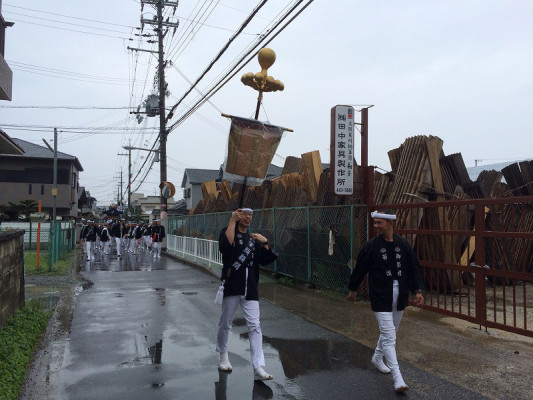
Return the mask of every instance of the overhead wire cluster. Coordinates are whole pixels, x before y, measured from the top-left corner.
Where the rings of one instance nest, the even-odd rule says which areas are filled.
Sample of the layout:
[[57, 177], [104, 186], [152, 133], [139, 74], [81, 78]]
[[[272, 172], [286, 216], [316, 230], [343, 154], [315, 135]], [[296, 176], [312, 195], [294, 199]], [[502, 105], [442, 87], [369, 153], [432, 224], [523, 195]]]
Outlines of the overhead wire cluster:
[[[166, 61], [165, 67], [176, 72], [190, 85], [181, 96], [176, 96], [167, 90], [166, 95], [177, 102], [168, 109], [167, 120], [170, 125], [168, 132], [172, 132], [194, 113], [215, 130], [227, 133], [220, 124], [197, 112], [200, 107], [208, 101], [218, 112], [222, 112], [213, 102], [212, 97], [238, 73], [244, 66], [254, 58], [260, 48], [266, 46], [290, 24], [314, 0], [309, 0], [303, 5], [304, 0], [296, 0], [287, 3], [274, 19], [268, 19], [257, 14], [269, 0], [261, 0], [247, 16], [236, 30], [207, 22], [220, 6], [244, 13], [244, 11], [222, 4], [217, 0], [205, 0], [196, 2], [188, 17], [179, 16], [175, 7], [165, 7], [163, 17], [166, 21], [178, 18], [184, 22], [177, 28], [168, 28], [164, 46]], [[16, 68], [26, 72], [101, 84], [128, 85], [130, 94], [127, 107], [100, 107], [111, 111], [128, 114], [119, 120], [100, 127], [91, 126], [91, 121], [80, 127], [58, 127], [62, 131], [61, 142], [66, 143], [100, 134], [122, 134], [121, 144], [156, 150], [159, 138], [156, 118], [145, 118], [140, 124], [129, 112], [142, 112], [147, 94], [156, 94], [158, 76], [156, 56], [152, 53], [156, 47], [156, 35], [145, 26], [137, 27], [16, 6], [4, 3], [5, 10], [17, 17], [17, 22], [33, 23], [18, 17], [32, 19], [52, 28], [68, 30], [72, 27], [87, 29], [91, 31], [74, 30], [82, 33], [103, 35], [122, 39], [126, 43], [132, 44], [153, 51], [146, 54], [130, 50], [128, 78], [118, 78], [87, 74], [14, 61], [8, 61]], [[191, 80], [177, 67], [176, 62], [193, 42], [199, 31], [206, 28], [235, 32], [195, 80]], [[132, 151], [132, 188], [132, 192], [140, 189], [147, 180], [155, 161], [155, 152]], [[215, 64], [220, 63], [223, 56], [239, 35], [251, 36], [252, 40], [237, 55], [204, 89], [198, 85], [208, 76]], [[259, 32], [247, 32], [246, 28], [252, 19], [266, 19], [265, 27]], [[167, 155], [168, 168], [176, 172], [182, 172], [187, 165]], [[39, 131], [49, 130], [53, 127], [42, 125], [13, 125], [9, 128]], [[128, 161], [126, 157], [116, 157], [116, 171], [126, 171]], [[48, 106], [52, 109], [99, 109], [94, 107]], [[149, 16], [149, 11], [145, 5], [142, 16]], [[114, 186], [118, 186], [117, 173], [113, 179]], [[184, 100], [194, 92], [196, 96], [190, 100]]]

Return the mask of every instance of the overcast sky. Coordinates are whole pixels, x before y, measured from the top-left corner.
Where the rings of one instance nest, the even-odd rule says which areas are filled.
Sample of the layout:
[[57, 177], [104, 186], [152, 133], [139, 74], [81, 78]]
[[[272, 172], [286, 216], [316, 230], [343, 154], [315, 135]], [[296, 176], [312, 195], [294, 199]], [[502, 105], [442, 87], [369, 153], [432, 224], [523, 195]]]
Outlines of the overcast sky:
[[[273, 163], [283, 167], [284, 158], [319, 149], [323, 162], [329, 162], [330, 110], [335, 104], [374, 105], [369, 112], [369, 163], [385, 170], [391, 169], [387, 153], [413, 135], [435, 135], [444, 140], [444, 154], [461, 153], [467, 166], [500, 162], [533, 158], [533, 3], [529, 0], [473, 0], [463, 1], [392, 0], [374, 1], [343, 0], [315, 0], [268, 45], [278, 53], [276, 62], [268, 73], [285, 83], [285, 91], [265, 94], [260, 119], [295, 130], [285, 134]], [[53, 138], [53, 126], [61, 129], [58, 150], [78, 157], [84, 169], [79, 180], [103, 206], [116, 199], [121, 168], [127, 182], [127, 157], [116, 155], [125, 152], [121, 146], [151, 147], [157, 136], [158, 118], [147, 118], [140, 125], [132, 113], [153, 90], [157, 59], [152, 53], [128, 51], [127, 46], [155, 50], [151, 37], [138, 38], [142, 6], [136, 0], [51, 1], [3, 0], [3, 18], [16, 24], [6, 31], [5, 57], [13, 71], [13, 102], [0, 101], [0, 127], [11, 136], [38, 144]], [[191, 86], [184, 77], [194, 82], [260, 1], [230, 0], [181, 1], [171, 21], [180, 21], [176, 33], [168, 32], [165, 43], [166, 60], [171, 60], [165, 72], [170, 93], [166, 106], [174, 105]], [[185, 168], [217, 169], [224, 160], [229, 122], [219, 112], [253, 118], [258, 93], [240, 83], [241, 74], [261, 70], [255, 58], [210, 100], [168, 135], [168, 178], [179, 188]], [[197, 87], [206, 92], [235, 61], [294, 3], [286, 0], [269, 0]], [[159, 166], [156, 162], [138, 191], [148, 195], [158, 194]], [[194, 90], [177, 109], [171, 122], [177, 121], [200, 96]], [[133, 151], [133, 173], [135, 177], [149, 152]], [[145, 4], [143, 18], [152, 19], [155, 9]], [[356, 135], [355, 158], [360, 163], [360, 145]], [[146, 169], [131, 186], [136, 189]], [[155, 33], [148, 24], [142, 33]], [[182, 198], [181, 189], [174, 198]], [[83, 128], [74, 133], [72, 127]]]

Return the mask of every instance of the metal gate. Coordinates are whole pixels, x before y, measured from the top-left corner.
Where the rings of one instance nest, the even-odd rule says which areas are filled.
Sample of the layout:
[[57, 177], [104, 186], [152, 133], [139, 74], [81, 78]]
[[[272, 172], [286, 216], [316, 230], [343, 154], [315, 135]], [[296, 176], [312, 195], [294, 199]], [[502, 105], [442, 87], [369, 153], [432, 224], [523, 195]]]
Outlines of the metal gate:
[[467, 320], [482, 326], [496, 328], [533, 337], [533, 196], [524, 197], [436, 202], [379, 206], [394, 210], [398, 216], [395, 231], [409, 240], [418, 256], [428, 291], [425, 308], [444, 314]]

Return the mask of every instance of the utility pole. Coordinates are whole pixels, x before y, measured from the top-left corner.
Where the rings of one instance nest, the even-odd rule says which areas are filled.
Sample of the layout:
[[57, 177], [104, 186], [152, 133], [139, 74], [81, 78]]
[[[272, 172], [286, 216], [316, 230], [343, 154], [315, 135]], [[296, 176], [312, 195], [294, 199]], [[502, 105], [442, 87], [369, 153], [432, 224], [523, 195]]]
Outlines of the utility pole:
[[58, 193], [57, 188], [57, 128], [54, 128], [54, 145], [53, 150], [44, 138], [42, 139], [44, 143], [53, 154], [54, 155], [53, 164], [53, 185], [52, 189], [53, 205], [52, 214], [50, 235], [49, 240], [49, 272], [51, 272], [53, 264], [55, 260], [57, 248], [54, 240], [55, 234], [56, 208], [57, 196]]
[[121, 167], [120, 176], [120, 201], [118, 202], [122, 202], [123, 200], [123, 172]]
[[[130, 208], [131, 204], [131, 181], [132, 177], [131, 168], [131, 149], [130, 151], [129, 149], [128, 154], [123, 153], [119, 153], [116, 155], [123, 156], [128, 156], [128, 187], [127, 185], [128, 191], [128, 209]], [[122, 170], [121, 172], [121, 183], [122, 181]]]
[[[178, 22], [163, 21], [163, 11], [164, 7], [168, 6], [176, 8], [179, 3], [175, 1], [153, 0], [141, 0], [142, 6], [149, 4], [155, 7], [157, 11], [157, 20], [141, 18], [141, 23], [151, 25], [157, 33], [158, 39], [158, 78], [159, 100], [159, 109], [160, 131], [159, 135], [160, 145], [159, 151], [160, 157], [160, 181], [163, 182], [167, 181], [167, 163], [166, 146], [168, 133], [166, 128], [165, 113], [166, 101], [165, 103], [166, 93], [166, 86], [164, 69], [166, 64], [164, 58], [164, 38], [170, 27], [175, 29], [179, 26]], [[167, 199], [161, 194], [160, 198], [161, 206], [161, 213], [167, 212]], [[163, 28], [167, 28], [166, 32]]]

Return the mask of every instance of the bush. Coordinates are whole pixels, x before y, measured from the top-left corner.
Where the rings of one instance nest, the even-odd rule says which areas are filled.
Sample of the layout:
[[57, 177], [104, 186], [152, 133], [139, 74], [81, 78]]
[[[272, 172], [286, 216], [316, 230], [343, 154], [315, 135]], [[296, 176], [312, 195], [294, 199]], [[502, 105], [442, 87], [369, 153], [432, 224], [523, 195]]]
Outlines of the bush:
[[51, 313], [43, 311], [36, 302], [32, 302], [17, 311], [0, 332], [0, 372], [0, 399], [5, 400], [17, 399], [25, 379], [27, 368], [30, 363], [32, 356], [47, 325]]

